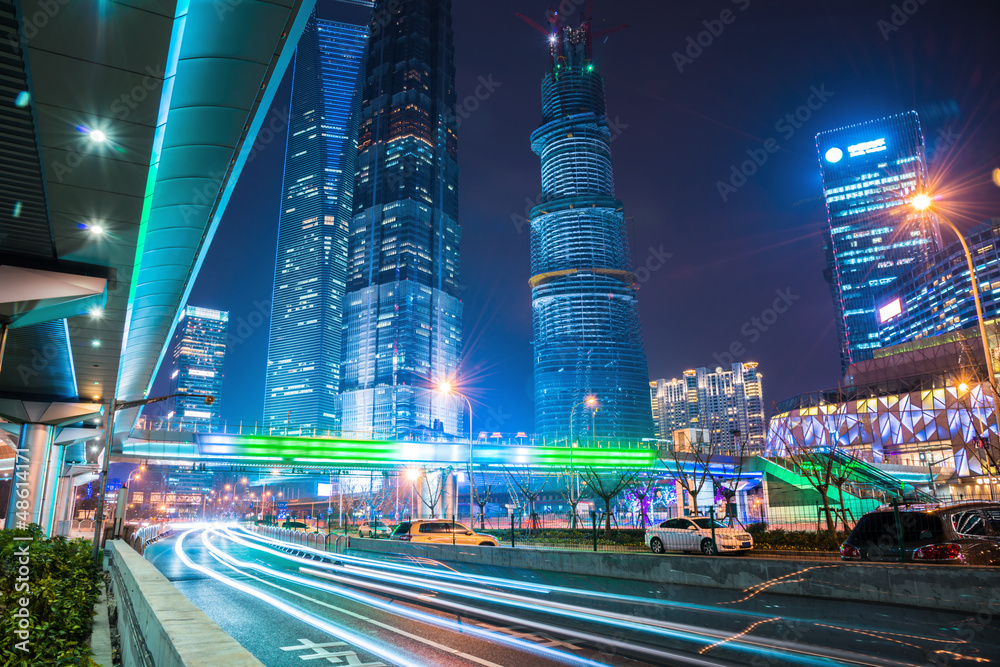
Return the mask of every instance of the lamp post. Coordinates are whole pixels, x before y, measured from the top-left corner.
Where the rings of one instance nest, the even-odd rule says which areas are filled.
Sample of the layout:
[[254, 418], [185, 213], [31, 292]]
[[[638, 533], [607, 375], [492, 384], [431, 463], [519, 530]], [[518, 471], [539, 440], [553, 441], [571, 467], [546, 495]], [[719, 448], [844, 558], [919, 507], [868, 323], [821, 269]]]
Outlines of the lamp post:
[[[570, 413], [569, 437], [570, 457], [571, 478], [570, 482], [573, 486], [575, 492], [573, 495], [574, 499], [579, 500], [579, 480], [575, 473], [574, 456], [573, 427], [573, 416], [577, 407], [585, 404], [595, 410], [598, 402], [596, 396], [590, 395], [583, 400], [572, 406]], [[574, 512], [573, 523], [575, 529], [576, 516]]]
[[140, 464], [140, 467], [132, 471], [127, 478], [125, 485], [129, 492], [126, 497], [126, 506], [123, 513], [122, 521], [123, 525], [127, 520], [128, 504], [127, 505], [128, 495], [131, 495], [130, 483], [135, 475], [135, 479], [139, 480], [141, 473], [145, 468], [145, 464]]
[[215, 400], [214, 396], [184, 393], [176, 393], [158, 397], [129, 401], [117, 401], [112, 399], [109, 403], [108, 415], [105, 424], [105, 448], [99, 484], [98, 506], [95, 515], [95, 531], [93, 542], [92, 558], [95, 562], [99, 561], [101, 541], [103, 529], [106, 489], [116, 413], [121, 410], [139, 407], [181, 396], [188, 397], [202, 397], [206, 405], [212, 405]]
[[474, 513], [474, 492], [473, 469], [473, 441], [472, 410], [471, 401], [463, 394], [456, 391], [450, 382], [444, 381], [439, 384], [438, 388], [440, 392], [444, 394], [457, 396], [465, 400], [469, 409], [469, 477], [470, 489], [469, 493], [470, 519], [470, 525], [473, 521]]
[[[986, 361], [989, 383], [991, 388], [996, 380], [994, 372], [993, 361], [986, 330], [976, 276], [974, 261], [967, 243], [962, 234], [954, 224], [944, 215], [938, 212], [937, 216], [957, 237], [964, 251], [970, 273], [971, 290], [975, 304], [979, 329]], [[919, 212], [930, 211], [933, 206], [933, 198], [926, 194], [917, 194], [911, 202], [914, 209]]]

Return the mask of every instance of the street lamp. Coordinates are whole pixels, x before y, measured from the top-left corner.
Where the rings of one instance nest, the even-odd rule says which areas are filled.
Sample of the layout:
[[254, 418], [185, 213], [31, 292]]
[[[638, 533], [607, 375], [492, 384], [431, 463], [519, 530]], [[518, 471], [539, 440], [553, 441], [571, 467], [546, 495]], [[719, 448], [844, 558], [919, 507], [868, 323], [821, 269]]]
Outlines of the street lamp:
[[[976, 309], [979, 330], [986, 359], [987, 372], [991, 388], [996, 380], [991, 352], [989, 346], [975, 271], [974, 261], [967, 243], [958, 228], [945, 216], [937, 211], [937, 217], [956, 235], [964, 251], [970, 273], [971, 289]], [[915, 211], [922, 213], [933, 209], [934, 203], [933, 198], [927, 194], [923, 193], [914, 196], [911, 203]]]
[[470, 504], [470, 524], [472, 523], [474, 515], [474, 492], [473, 469], [473, 450], [472, 409], [471, 402], [466, 395], [456, 392], [449, 381], [443, 381], [438, 386], [438, 390], [445, 395], [453, 395], [464, 399], [468, 406], [469, 410], [469, 464]]
[[188, 397], [202, 397], [206, 405], [212, 405], [215, 400], [214, 396], [184, 393], [176, 393], [158, 397], [129, 401], [117, 401], [112, 399], [109, 404], [108, 416], [105, 422], [105, 445], [104, 458], [100, 475], [98, 505], [95, 515], [95, 531], [93, 542], [92, 558], [95, 562], [99, 561], [100, 550], [104, 519], [103, 515], [104, 511], [107, 480], [109, 469], [116, 413], [121, 410], [139, 407], [181, 396]]
[[[132, 481], [134, 474], [136, 480], [140, 479], [141, 473], [145, 467], [144, 465], [140, 465], [140, 467], [134, 470], [128, 475], [125, 486], [128, 490], [128, 494], [131, 494], [130, 482]], [[122, 523], [123, 524], [127, 522], [127, 513], [130, 506], [127, 502], [127, 495], [126, 497], [126, 506], [123, 512]], [[121, 530], [120, 526], [119, 530]]]
[[[575, 485], [576, 489], [576, 497], [579, 498], [579, 492], [578, 479], [575, 472], [574, 457], [573, 426], [573, 416], [577, 407], [584, 405], [596, 410], [598, 401], [595, 395], [588, 395], [584, 400], [579, 402], [572, 406], [570, 413], [569, 443], [570, 453], [571, 483]], [[573, 519], [575, 527], [575, 514]]]

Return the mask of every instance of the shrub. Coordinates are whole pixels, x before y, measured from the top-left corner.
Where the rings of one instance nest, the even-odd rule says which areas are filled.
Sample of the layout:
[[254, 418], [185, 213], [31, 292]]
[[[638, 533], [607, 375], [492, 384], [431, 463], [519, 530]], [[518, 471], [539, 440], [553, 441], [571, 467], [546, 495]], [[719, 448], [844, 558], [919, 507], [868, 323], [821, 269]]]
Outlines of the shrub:
[[[0, 661], [3, 665], [20, 667], [90, 665], [90, 650], [86, 643], [92, 629], [93, 607], [99, 597], [100, 567], [91, 559], [91, 544], [85, 540], [67, 540], [63, 537], [46, 538], [37, 525], [33, 524], [26, 529], [0, 531], [0, 634], [4, 637], [0, 649]], [[28, 651], [19, 650], [16, 645], [23, 640], [14, 632], [20, 628], [14, 613], [20, 609], [22, 599], [27, 599], [30, 637], [26, 646]], [[19, 568], [24, 565], [29, 569], [27, 581], [18, 582]], [[27, 544], [28, 562], [23, 564], [20, 550]], [[14, 537], [29, 537], [31, 541], [16, 541]]]

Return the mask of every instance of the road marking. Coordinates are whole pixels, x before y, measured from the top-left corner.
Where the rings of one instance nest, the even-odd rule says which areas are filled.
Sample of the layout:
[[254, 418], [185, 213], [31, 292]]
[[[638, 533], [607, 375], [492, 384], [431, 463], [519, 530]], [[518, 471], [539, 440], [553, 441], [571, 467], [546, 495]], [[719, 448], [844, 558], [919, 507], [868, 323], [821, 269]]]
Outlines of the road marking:
[[502, 632], [507, 635], [523, 639], [526, 639], [547, 647], [564, 647], [571, 650], [580, 650], [579, 644], [581, 640], [561, 640], [547, 633], [541, 632], [536, 633], [530, 632], [530, 629], [523, 626], [515, 626], [507, 627], [494, 625], [483, 622], [478, 622], [477, 625], [495, 631]]
[[[392, 632], [419, 642], [437, 649], [463, 658], [486, 667], [504, 667], [498, 664], [461, 651], [408, 632], [396, 627], [343, 608], [333, 605], [274, 583], [240, 570], [231, 564], [226, 562], [212, 552], [212, 557], [228, 567], [248, 578], [306, 600], [346, 615], [372, 624]], [[304, 567], [299, 570], [308, 571]]]
[[311, 649], [313, 653], [298, 656], [302, 661], [316, 660], [324, 658], [331, 664], [343, 664], [353, 667], [387, 667], [385, 663], [379, 662], [362, 662], [354, 651], [348, 650], [333, 652], [328, 651], [329, 648], [338, 648], [348, 646], [345, 642], [330, 642], [319, 644], [315, 643], [308, 639], [299, 638], [300, 644], [286, 647], [278, 647], [283, 651], [295, 651], [307, 649]]

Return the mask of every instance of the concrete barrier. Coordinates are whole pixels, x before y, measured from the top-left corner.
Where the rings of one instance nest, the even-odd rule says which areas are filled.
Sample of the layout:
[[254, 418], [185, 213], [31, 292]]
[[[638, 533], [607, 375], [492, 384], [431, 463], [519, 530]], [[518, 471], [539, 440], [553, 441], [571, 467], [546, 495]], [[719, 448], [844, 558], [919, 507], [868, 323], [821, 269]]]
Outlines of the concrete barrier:
[[352, 538], [348, 554], [363, 556], [373, 552], [418, 556], [445, 561], [668, 584], [710, 587], [738, 591], [747, 597], [763, 592], [826, 599], [893, 604], [921, 608], [972, 612], [989, 609], [991, 613], [1000, 611], [1000, 568], [778, 560], [748, 557], [717, 557], [547, 550], [457, 546]]
[[262, 663], [225, 632], [186, 597], [153, 566], [122, 540], [109, 540], [105, 546], [106, 552], [105, 568], [111, 573], [111, 586], [118, 620], [117, 627], [120, 638], [121, 663], [123, 667], [147, 666], [164, 667], [213, 667], [220, 665], [239, 667], [262, 667]]

